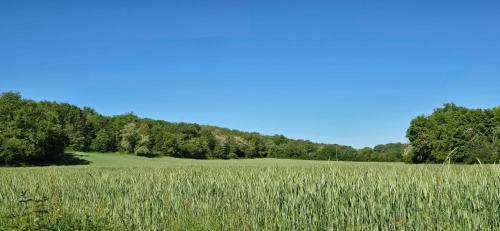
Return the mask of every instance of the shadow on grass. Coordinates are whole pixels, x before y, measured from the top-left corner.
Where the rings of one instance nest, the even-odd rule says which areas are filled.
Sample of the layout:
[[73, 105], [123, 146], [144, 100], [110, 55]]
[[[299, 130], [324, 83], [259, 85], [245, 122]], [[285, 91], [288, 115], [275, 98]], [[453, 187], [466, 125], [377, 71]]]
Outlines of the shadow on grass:
[[153, 154], [152, 154], [139, 154], [136, 156], [150, 158], [155, 158], [160, 156]]
[[[37, 167], [58, 166], [70, 166], [85, 165], [89, 165], [91, 162], [82, 158], [83, 157], [85, 157], [85, 155], [76, 154], [72, 153], [65, 153], [61, 156], [57, 158], [59, 159], [53, 160], [47, 160], [39, 162], [33, 162], [33, 161], [25, 163], [23, 162], [19, 162], [7, 164], [4, 164], [0, 162], [0, 167]], [[2, 230], [1, 228], [0, 226], [0, 230]]]
[[54, 165], [59, 166], [81, 165], [89, 165], [91, 162], [87, 160], [81, 158], [85, 156], [85, 155], [76, 154], [72, 153], [66, 153], [58, 160], [57, 160], [44, 164], [46, 166]]

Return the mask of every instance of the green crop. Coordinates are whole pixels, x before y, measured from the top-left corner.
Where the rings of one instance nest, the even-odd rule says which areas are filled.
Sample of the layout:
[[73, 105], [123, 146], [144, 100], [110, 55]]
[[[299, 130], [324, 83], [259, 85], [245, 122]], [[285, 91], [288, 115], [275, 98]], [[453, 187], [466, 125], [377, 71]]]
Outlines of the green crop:
[[0, 230], [4, 229], [115, 230], [500, 230], [500, 167], [493, 165], [463, 166], [348, 163], [332, 163], [319, 166], [310, 165], [238, 166], [206, 165], [166, 167], [129, 167], [118, 168], [78, 167], [10, 168], [0, 169]]

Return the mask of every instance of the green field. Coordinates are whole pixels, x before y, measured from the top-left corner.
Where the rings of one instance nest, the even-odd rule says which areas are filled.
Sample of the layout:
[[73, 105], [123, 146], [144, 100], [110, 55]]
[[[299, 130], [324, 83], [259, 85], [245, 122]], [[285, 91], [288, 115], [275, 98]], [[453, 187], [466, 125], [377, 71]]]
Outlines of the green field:
[[243, 160], [195, 160], [168, 158], [157, 158], [151, 159], [121, 154], [76, 153], [91, 163], [87, 165], [16, 168], [0, 168], [0, 230], [337, 230], [500, 230], [500, 167], [496, 165], [408, 165], [396, 163], [364, 163], [265, 159]]
[[269, 158], [261, 159], [219, 160], [221, 159], [212, 160], [205, 160], [187, 159], [167, 157], [155, 158], [151, 158], [139, 157], [135, 155], [120, 153], [100, 154], [102, 153], [77, 153], [81, 158], [90, 162], [90, 163], [87, 167], [154, 167], [162, 168], [175, 167], [195, 167], [193, 166], [202, 167], [261, 167], [286, 166], [290, 167], [295, 166], [295, 167], [306, 166], [329, 166], [334, 162], [282, 159], [273, 159]]

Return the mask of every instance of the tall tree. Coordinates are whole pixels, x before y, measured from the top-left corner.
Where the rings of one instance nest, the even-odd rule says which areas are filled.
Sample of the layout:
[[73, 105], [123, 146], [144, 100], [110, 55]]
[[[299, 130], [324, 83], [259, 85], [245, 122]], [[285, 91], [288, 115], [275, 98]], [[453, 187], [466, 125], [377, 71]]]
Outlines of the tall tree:
[[139, 136], [137, 132], [137, 124], [135, 123], [130, 123], [125, 125], [121, 131], [121, 139], [120, 146], [121, 150], [125, 151], [129, 153], [134, 153], [137, 144], [139, 140]]

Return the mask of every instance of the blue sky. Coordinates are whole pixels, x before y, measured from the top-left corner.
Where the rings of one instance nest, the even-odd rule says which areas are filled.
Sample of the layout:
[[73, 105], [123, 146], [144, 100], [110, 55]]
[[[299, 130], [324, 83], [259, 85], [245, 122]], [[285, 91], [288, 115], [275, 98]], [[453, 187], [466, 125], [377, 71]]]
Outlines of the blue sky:
[[360, 147], [391, 142], [405, 142], [404, 135], [411, 119], [418, 115], [428, 113], [447, 101], [470, 107], [491, 107], [500, 105], [500, 5], [497, 1], [395, 1], [389, 0], [367, 1], [152, 1], [42, 1], [2, 0], [0, 4], [0, 91], [17, 90], [26, 98], [67, 102], [82, 106], [91, 106], [103, 114], [110, 115], [133, 111], [140, 116], [171, 121], [181, 121], [215, 125], [247, 131], [256, 131], [266, 134], [278, 134], [321, 142], [345, 144]]

